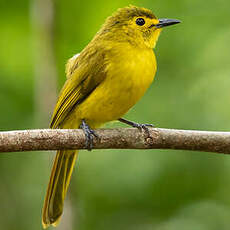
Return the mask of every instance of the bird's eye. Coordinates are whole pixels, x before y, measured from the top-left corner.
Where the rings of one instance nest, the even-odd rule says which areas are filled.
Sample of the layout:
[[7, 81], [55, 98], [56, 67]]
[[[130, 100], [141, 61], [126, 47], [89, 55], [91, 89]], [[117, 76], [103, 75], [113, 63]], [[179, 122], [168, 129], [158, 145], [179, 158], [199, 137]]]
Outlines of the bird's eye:
[[143, 26], [145, 24], [145, 20], [142, 18], [137, 18], [136, 20], [136, 24], [140, 26]]

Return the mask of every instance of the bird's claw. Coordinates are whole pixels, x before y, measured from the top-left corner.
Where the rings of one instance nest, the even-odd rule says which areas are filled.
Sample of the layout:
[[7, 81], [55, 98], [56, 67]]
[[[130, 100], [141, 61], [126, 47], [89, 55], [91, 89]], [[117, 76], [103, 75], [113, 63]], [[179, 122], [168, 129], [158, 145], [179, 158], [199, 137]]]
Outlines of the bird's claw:
[[148, 127], [154, 127], [154, 125], [152, 124], [144, 124], [138, 123], [124, 119], [125, 118], [119, 118], [118, 120], [121, 122], [131, 126], [135, 128], [138, 128], [141, 132], [143, 129], [148, 136], [149, 137], [150, 137], [150, 133]]
[[134, 121], [132, 126], [135, 128], [138, 128], [140, 130], [145, 129], [143, 130], [148, 129], [148, 127], [154, 127], [154, 125], [152, 124], [148, 124], [134, 123]]
[[91, 151], [93, 147], [93, 137], [99, 138], [98, 137], [98, 136], [95, 132], [95, 131], [90, 128], [84, 120], [82, 120], [82, 125], [81, 123], [80, 127], [83, 131], [85, 135], [86, 138], [85, 145], [88, 150]]
[[152, 124], [145, 124], [137, 123], [133, 122], [132, 127], [137, 128], [141, 131], [144, 130], [147, 135], [150, 136], [150, 133], [148, 127], [154, 127], [154, 125]]

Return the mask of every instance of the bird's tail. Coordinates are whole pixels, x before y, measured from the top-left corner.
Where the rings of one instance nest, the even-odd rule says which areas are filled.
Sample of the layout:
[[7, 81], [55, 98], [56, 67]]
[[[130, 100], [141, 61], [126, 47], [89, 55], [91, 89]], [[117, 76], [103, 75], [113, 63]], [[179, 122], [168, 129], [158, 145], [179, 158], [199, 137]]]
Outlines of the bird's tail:
[[58, 223], [62, 213], [63, 209], [64, 201], [69, 184], [74, 165], [77, 158], [78, 152], [77, 150], [61, 150], [57, 151], [50, 178], [42, 212], [42, 222], [43, 228], [47, 228], [50, 225], [56, 226]]

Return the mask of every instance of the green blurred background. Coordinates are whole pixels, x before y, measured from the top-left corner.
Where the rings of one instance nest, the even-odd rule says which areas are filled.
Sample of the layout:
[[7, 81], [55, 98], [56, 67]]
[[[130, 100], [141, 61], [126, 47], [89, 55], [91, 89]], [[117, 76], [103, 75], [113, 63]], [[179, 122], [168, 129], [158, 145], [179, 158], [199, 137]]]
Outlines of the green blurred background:
[[[171, 0], [160, 1], [140, 0], [116, 0], [83, 1], [69, 0], [30, 0], [12, 1], [0, 0], [0, 101], [1, 105], [0, 130], [47, 128], [54, 105], [57, 93], [65, 80], [64, 67], [67, 59], [76, 53], [80, 52], [93, 36], [107, 17], [118, 8], [131, 4], [151, 9], [158, 17], [179, 18], [183, 23], [166, 29], [162, 32], [156, 48], [156, 54], [158, 62], [158, 70], [155, 81], [143, 98], [125, 117], [140, 122], [153, 123], [158, 127], [226, 131], [230, 129], [230, 64], [230, 50], [229, 46], [230, 26], [229, 1]], [[72, 179], [63, 217], [58, 229], [73, 230], [99, 230], [117, 229], [148, 230], [152, 229], [167, 230], [219, 230], [230, 229], [230, 156], [195, 152], [151, 150], [146, 151], [126, 150], [105, 150], [101, 151], [82, 151]], [[41, 229], [41, 209], [52, 164], [53, 152], [27, 152], [25, 153], [8, 153], [0, 155], [0, 229], [11, 230], [32, 230]], [[106, 127], [120, 127], [120, 123], [113, 123]]]

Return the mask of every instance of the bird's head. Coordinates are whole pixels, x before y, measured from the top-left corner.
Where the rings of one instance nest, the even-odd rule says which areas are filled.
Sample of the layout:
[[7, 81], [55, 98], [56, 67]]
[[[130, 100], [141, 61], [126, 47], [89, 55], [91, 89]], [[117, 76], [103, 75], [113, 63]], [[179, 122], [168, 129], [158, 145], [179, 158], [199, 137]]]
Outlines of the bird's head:
[[158, 19], [151, 11], [147, 9], [134, 6], [128, 6], [130, 7], [121, 8], [116, 11], [110, 18], [109, 16], [99, 32], [100, 35], [104, 35], [110, 39], [121, 41], [127, 41], [137, 46], [146, 46], [149, 48], [154, 48], [156, 44], [158, 38], [163, 27], [168, 26], [175, 24], [180, 23], [180, 21], [175, 19]]

